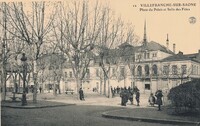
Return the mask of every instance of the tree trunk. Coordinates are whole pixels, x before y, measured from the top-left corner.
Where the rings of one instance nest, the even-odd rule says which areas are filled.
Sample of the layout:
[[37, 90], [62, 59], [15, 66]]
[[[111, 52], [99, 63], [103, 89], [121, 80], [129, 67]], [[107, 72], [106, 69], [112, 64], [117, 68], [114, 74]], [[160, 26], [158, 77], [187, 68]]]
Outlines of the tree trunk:
[[100, 94], [102, 94], [102, 79], [100, 79]]
[[1, 56], [2, 60], [2, 77], [1, 82], [2, 80], [1, 85], [2, 83], [1, 87], [3, 89], [1, 89], [2, 91], [1, 96], [1, 100], [4, 101], [6, 100], [6, 48], [7, 34], [7, 30], [6, 32], [7, 28], [7, 18], [6, 9], [6, 5], [5, 1], [2, 5], [4, 13], [2, 13], [3, 15], [3, 24], [4, 28], [2, 30], [3, 35], [2, 38], [3, 36], [2, 41], [3, 39], [2, 43], [3, 41], [2, 46], [2, 58]]
[[34, 88], [33, 93], [33, 103], [37, 103], [37, 73], [34, 73], [33, 77], [34, 81], [34, 83], [33, 90]]
[[124, 76], [124, 87], [126, 87], [126, 81]]
[[108, 77], [108, 98], [112, 98], [112, 95], [111, 92], [112, 94], [110, 84], [110, 79]]
[[46, 90], [45, 85], [43, 81], [42, 88], [42, 93], [44, 93], [45, 88]]
[[57, 96], [57, 92], [56, 85], [54, 82], [53, 89], [53, 95], [56, 96]]
[[106, 79], [104, 75], [104, 93], [103, 93], [106, 97]]
[[[2, 76], [1, 82], [2, 80], [1, 85], [2, 83], [1, 88], [2, 88], [1, 91], [2, 89], [1, 97], [2, 101], [5, 101], [6, 99], [6, 64], [4, 60], [6, 59], [3, 59], [2, 71], [2, 75], [1, 78]], [[3, 51], [3, 53], [4, 53], [4, 52]]]
[[81, 80], [78, 76], [76, 79], [77, 87], [77, 99], [79, 99], [79, 89], [82, 88], [81, 85]]
[[59, 94], [61, 94], [60, 81], [58, 83], [58, 88]]
[[1, 96], [1, 100], [4, 101], [6, 100], [6, 77], [5, 73], [6, 75], [5, 70], [4, 68], [2, 71], [2, 77], [1, 81], [2, 79], [2, 84], [1, 89], [2, 87], [1, 91], [2, 90]]

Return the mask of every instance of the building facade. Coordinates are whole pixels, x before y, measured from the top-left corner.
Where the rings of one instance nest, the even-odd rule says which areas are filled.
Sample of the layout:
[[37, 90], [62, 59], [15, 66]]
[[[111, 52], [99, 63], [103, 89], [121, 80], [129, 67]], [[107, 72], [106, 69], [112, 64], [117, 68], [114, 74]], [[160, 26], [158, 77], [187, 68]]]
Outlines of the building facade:
[[[175, 53], [175, 44], [173, 44], [173, 52], [169, 48], [169, 40], [167, 34], [166, 46], [160, 45], [159, 43], [152, 41], [148, 42], [146, 38], [146, 25], [144, 31], [144, 38], [141, 46], [133, 46], [127, 43], [124, 43], [114, 49], [107, 49], [103, 57], [99, 55], [96, 56], [91, 63], [88, 69], [87, 77], [82, 81], [82, 86], [85, 91], [91, 91], [95, 88], [99, 93], [109, 95], [110, 87], [116, 88], [117, 87], [132, 87], [137, 86], [141, 93], [146, 93], [155, 92], [159, 89], [168, 92], [172, 88], [186, 82], [196, 78], [200, 78], [200, 49], [197, 53], [189, 54], [184, 54], [181, 52]], [[62, 84], [64, 85], [62, 89], [71, 88], [76, 89], [75, 82], [73, 76], [73, 70], [69, 68], [64, 70], [65, 76], [65, 80]]]
[[[85, 91], [91, 91], [95, 88], [99, 93], [104, 94], [104, 93], [108, 95], [108, 92], [111, 86], [114, 88], [119, 87], [129, 87], [137, 86], [141, 93], [146, 93], [155, 92], [159, 89], [166, 91], [169, 91], [172, 87], [177, 86], [182, 83], [196, 78], [200, 78], [200, 62], [199, 55], [200, 57], [200, 52], [193, 54], [185, 55], [181, 52], [176, 54], [169, 50], [165, 47], [155, 42], [148, 42], [145, 48], [143, 45], [139, 47], [134, 47], [126, 43], [120, 46], [119, 48], [110, 50], [109, 54], [103, 58], [104, 64], [104, 68], [100, 64], [99, 58], [95, 59], [91, 63], [88, 69], [87, 77], [82, 81], [82, 86]], [[69, 88], [76, 90], [76, 84], [72, 69], [69, 67], [64, 70], [64, 78], [61, 83], [63, 91]], [[102, 70], [104, 69], [109, 71], [106, 73]], [[105, 75], [107, 74], [107, 78]]]
[[[160, 45], [159, 43], [152, 41], [148, 42], [146, 38], [146, 25], [144, 31], [144, 37], [141, 46], [133, 46], [127, 43], [122, 44], [116, 48], [112, 49], [107, 49], [103, 50], [104, 55], [95, 55], [92, 59], [86, 73], [84, 78], [81, 81], [81, 86], [85, 92], [93, 91], [94, 88], [101, 94], [109, 95], [110, 89], [111, 87], [115, 88], [120, 87], [132, 87], [137, 86], [141, 93], [146, 93], [155, 92], [159, 89], [168, 92], [172, 88], [181, 84], [185, 82], [196, 78], [200, 78], [200, 49], [197, 53], [189, 54], [184, 54], [181, 52], [175, 53], [175, 44], [173, 44], [173, 52], [169, 48], [169, 40], [167, 35], [166, 46]], [[66, 57], [59, 54], [48, 54], [41, 57], [37, 64], [40, 69], [38, 79], [38, 88], [41, 87], [46, 92], [52, 92], [53, 89], [59, 89], [60, 92], [63, 93], [67, 90], [73, 90], [77, 91], [76, 79], [75, 79], [73, 71]], [[8, 79], [9, 86], [14, 86], [13, 81]], [[31, 79], [29, 84], [32, 84]]]

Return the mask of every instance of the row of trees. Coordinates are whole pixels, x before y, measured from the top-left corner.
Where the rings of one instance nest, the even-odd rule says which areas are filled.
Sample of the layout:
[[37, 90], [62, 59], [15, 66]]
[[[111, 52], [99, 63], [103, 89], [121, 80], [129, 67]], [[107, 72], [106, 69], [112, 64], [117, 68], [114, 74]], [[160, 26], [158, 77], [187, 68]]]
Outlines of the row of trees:
[[[113, 48], [121, 42], [127, 42], [132, 43], [136, 40], [133, 32], [133, 28], [130, 24], [126, 25], [120, 18], [116, 18], [111, 9], [107, 6], [103, 6], [98, 2], [90, 8], [89, 2], [83, 1], [74, 1], [72, 2], [35, 2], [25, 3], [19, 2], [1, 3], [0, 14], [1, 12], [0, 26], [2, 33], [1, 38], [2, 54], [1, 52], [2, 70], [2, 88], [3, 86], [2, 100], [5, 100], [6, 77], [7, 73], [6, 66], [13, 58], [10, 57], [16, 57], [23, 52], [27, 54], [34, 82], [33, 102], [37, 102], [37, 93], [36, 89], [38, 86], [38, 82], [37, 78], [39, 72], [42, 68], [37, 66], [38, 60], [43, 54], [56, 52], [65, 55], [73, 71], [74, 77], [76, 78], [77, 90], [79, 89], [82, 81], [87, 71], [87, 69], [94, 55], [94, 54], [101, 55], [101, 67], [103, 70], [105, 78], [108, 78], [108, 72], [110, 68], [105, 66], [103, 61], [105, 50]], [[95, 48], [97, 46], [106, 48]]]

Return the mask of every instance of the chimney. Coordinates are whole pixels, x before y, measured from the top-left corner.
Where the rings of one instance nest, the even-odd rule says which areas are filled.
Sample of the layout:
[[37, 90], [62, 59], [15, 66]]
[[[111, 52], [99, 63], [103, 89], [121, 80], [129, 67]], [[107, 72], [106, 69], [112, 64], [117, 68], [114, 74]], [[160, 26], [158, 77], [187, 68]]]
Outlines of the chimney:
[[167, 35], [166, 46], [168, 50], [169, 48], [169, 44], [168, 33]]
[[183, 52], [179, 51], [178, 54], [179, 55], [183, 55]]
[[173, 52], [176, 53], [175, 50], [176, 46], [177, 45], [173, 44]]

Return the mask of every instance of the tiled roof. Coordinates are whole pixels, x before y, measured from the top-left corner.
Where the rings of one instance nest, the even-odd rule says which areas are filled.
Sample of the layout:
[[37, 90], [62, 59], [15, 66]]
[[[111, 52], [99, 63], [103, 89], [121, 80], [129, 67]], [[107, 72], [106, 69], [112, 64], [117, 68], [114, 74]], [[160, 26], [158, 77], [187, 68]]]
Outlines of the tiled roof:
[[133, 55], [134, 57], [135, 52], [139, 51], [141, 47], [142, 46], [133, 46], [126, 42], [124, 43], [122, 43], [122, 44], [118, 46], [119, 47], [115, 49], [111, 49], [109, 52], [109, 55], [114, 56], [120, 57], [124, 56], [128, 56]]
[[118, 48], [112, 49], [110, 49], [106, 48], [104, 52], [108, 51], [107, 52], [106, 54], [107, 56], [108, 57], [116, 57], [131, 56], [131, 55], [134, 56], [135, 52], [146, 51], [144, 50], [155, 51], [160, 50], [160, 51], [171, 54], [175, 54], [170, 50], [168, 49], [164, 46], [160, 44], [153, 41], [149, 42], [148, 41], [146, 46], [141, 45], [143, 46], [133, 46], [126, 42], [121, 44], [121, 45], [118, 46]]
[[117, 47], [119, 47], [119, 48], [132, 47], [134, 47], [127, 42], [123, 43]]
[[186, 56], [193, 59], [194, 60], [198, 60], [196, 61], [200, 62], [200, 52], [198, 53], [190, 54], [186, 54]]
[[196, 53], [192, 54], [187, 54], [185, 55], [191, 58], [196, 58], [198, 54], [199, 53]]
[[115, 56], [119, 57], [126, 56], [134, 55], [135, 53], [135, 48], [133, 47], [124, 47], [126, 48], [121, 48], [113, 49], [109, 50], [109, 51], [108, 55], [114, 57], [112, 56], [116, 57]]
[[193, 57], [198, 54], [189, 54], [185, 55], [179, 52], [178, 54], [170, 56], [162, 60], [163, 61], [182, 61], [189, 60], [197, 62], [200, 62], [200, 60], [199, 60], [196, 58]]
[[176, 54], [177, 55], [173, 55], [166, 58], [161, 61], [179, 61], [186, 60], [190, 60], [192, 59], [184, 55], [180, 55]]
[[170, 50], [168, 49], [164, 46], [156, 42], [152, 41], [151, 42], [147, 42], [147, 45], [145, 46], [140, 46], [139, 52], [140, 51], [146, 51], [144, 50], [154, 51], [161, 50], [159, 51], [165, 52], [171, 54], [175, 54]]

